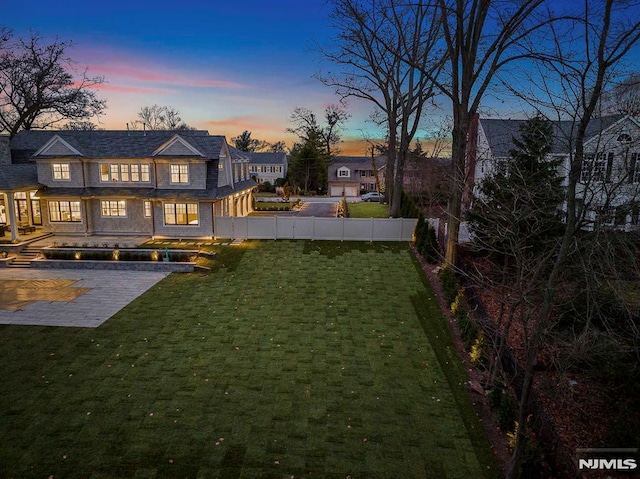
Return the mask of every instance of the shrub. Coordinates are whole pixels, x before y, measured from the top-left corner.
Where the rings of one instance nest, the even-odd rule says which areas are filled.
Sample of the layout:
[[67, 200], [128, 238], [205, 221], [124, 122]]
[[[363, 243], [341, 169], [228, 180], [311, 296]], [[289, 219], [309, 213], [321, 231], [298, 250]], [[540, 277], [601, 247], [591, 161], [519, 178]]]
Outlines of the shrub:
[[458, 293], [458, 283], [453, 270], [448, 266], [444, 265], [440, 271], [440, 279], [445, 299], [448, 305], [452, 304], [456, 298]]

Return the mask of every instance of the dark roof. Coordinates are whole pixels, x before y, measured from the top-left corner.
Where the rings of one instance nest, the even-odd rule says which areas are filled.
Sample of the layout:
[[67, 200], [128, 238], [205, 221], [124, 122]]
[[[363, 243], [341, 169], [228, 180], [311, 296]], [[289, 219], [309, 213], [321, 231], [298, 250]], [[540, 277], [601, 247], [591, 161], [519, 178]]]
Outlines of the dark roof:
[[12, 164], [8, 165], [0, 165], [0, 190], [8, 191], [29, 188], [35, 188], [39, 186], [37, 175], [37, 169], [36, 164]]
[[[336, 170], [343, 166], [345, 166], [351, 169], [364, 170], [370, 170], [372, 167], [372, 161], [371, 157], [363, 156], [335, 156], [329, 167], [330, 170]], [[374, 158], [378, 169], [386, 167], [387, 157], [383, 155], [379, 155]]]
[[249, 153], [238, 149], [230, 145], [228, 146], [231, 156], [232, 159], [249, 159]]
[[12, 159], [16, 162], [24, 161], [30, 159], [36, 151], [46, 144], [55, 134], [88, 158], [144, 158], [149, 157], [164, 143], [177, 135], [196, 148], [208, 158], [218, 158], [225, 141], [224, 136], [213, 136], [202, 130], [154, 131], [131, 131], [95, 130], [91, 131], [73, 130], [56, 131], [44, 130], [26, 130], [18, 133], [11, 141]]
[[[496, 119], [480, 119], [480, 123], [482, 127], [494, 157], [509, 157], [509, 150], [513, 148], [513, 137], [520, 138], [519, 130], [528, 120]], [[567, 154], [575, 136], [575, 132], [577, 128], [577, 123], [573, 121], [557, 121], [552, 122], [554, 131], [554, 138], [552, 154]], [[624, 115], [615, 115], [604, 117], [591, 119], [586, 131], [586, 140], [597, 135], [610, 126], [624, 117]]]
[[287, 155], [282, 152], [248, 152], [251, 164], [270, 164], [283, 165], [287, 163]]

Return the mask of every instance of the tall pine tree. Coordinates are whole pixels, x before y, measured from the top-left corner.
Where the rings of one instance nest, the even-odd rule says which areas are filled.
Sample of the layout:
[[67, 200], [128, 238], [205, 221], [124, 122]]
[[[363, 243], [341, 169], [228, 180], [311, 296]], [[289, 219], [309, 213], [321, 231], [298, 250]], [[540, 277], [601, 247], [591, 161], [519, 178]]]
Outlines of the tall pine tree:
[[468, 211], [467, 216], [471, 230], [474, 234], [474, 244], [479, 249], [505, 256], [511, 256], [515, 247], [533, 256], [545, 249], [545, 245], [554, 240], [560, 232], [563, 197], [562, 180], [558, 170], [563, 160], [550, 158], [553, 142], [553, 126], [547, 119], [538, 116], [524, 123], [520, 129], [520, 136], [513, 139], [514, 148], [510, 150], [509, 160], [481, 182], [478, 195], [474, 198], [473, 207]]

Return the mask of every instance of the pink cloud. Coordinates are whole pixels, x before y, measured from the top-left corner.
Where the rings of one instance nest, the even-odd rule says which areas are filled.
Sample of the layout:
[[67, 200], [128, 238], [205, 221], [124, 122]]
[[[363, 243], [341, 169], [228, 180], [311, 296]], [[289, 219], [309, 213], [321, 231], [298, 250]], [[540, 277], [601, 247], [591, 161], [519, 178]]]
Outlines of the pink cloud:
[[200, 79], [194, 76], [188, 76], [177, 74], [169, 74], [148, 68], [119, 63], [105, 63], [89, 65], [89, 70], [92, 75], [99, 75], [103, 76], [107, 79], [115, 77], [124, 80], [169, 84], [197, 87], [212, 88], [231, 88], [236, 89], [245, 88], [245, 85], [235, 82], [223, 80], [214, 80]]
[[97, 90], [110, 92], [129, 93], [147, 94], [148, 93], [157, 93], [170, 94], [175, 92], [169, 89], [156, 88], [150, 87], [142, 87], [123, 85], [114, 84], [106, 83], [102, 83], [91, 87]]

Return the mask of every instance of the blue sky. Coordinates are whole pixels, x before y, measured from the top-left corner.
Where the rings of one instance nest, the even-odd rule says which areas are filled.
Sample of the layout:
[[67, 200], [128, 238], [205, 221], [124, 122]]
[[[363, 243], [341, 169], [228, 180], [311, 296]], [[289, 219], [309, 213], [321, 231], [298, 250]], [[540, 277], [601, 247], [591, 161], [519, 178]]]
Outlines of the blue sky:
[[[331, 90], [312, 77], [320, 71], [320, 57], [313, 49], [313, 42], [330, 42], [331, 31], [328, 26], [328, 7], [324, 0], [292, 1], [288, 0], [227, 2], [188, 0], [167, 2], [163, 1], [113, 0], [109, 2], [32, 0], [27, 7], [14, 1], [4, 6], [2, 23], [13, 29], [17, 36], [25, 36], [31, 28], [49, 39], [71, 40], [74, 45], [69, 54], [79, 65], [88, 66], [90, 75], [103, 75], [107, 83], [100, 88], [100, 96], [107, 99], [108, 111], [101, 121], [102, 128], [121, 129], [136, 117], [136, 113], [142, 106], [156, 104], [174, 106], [188, 124], [231, 138], [246, 129], [252, 131], [253, 137], [270, 141], [283, 140], [290, 144], [294, 137], [286, 132], [289, 116], [295, 107], [306, 107], [321, 115], [325, 106], [338, 101]], [[349, 109], [352, 115], [345, 137], [361, 138], [360, 130], [368, 130], [373, 135], [379, 132], [367, 120], [371, 106], [352, 102]], [[344, 144], [344, 153], [365, 154], [361, 147]]]

